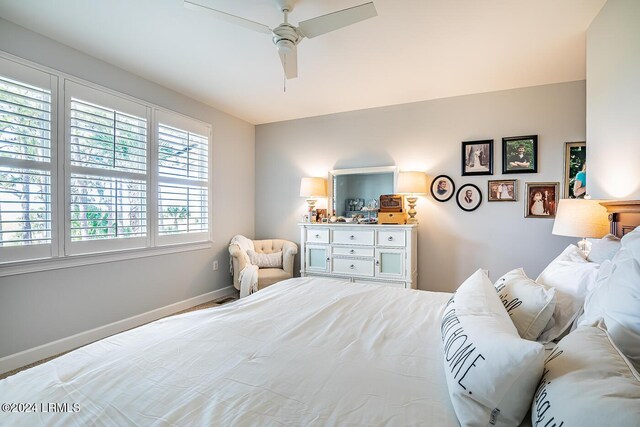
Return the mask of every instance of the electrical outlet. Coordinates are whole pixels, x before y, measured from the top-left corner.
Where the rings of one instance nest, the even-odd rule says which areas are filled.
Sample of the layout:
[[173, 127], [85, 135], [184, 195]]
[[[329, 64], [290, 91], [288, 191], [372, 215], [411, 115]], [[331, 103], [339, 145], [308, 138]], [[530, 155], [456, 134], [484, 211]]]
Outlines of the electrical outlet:
[[218, 262], [219, 261], [215, 260], [213, 262], [213, 271], [217, 271], [219, 267]]

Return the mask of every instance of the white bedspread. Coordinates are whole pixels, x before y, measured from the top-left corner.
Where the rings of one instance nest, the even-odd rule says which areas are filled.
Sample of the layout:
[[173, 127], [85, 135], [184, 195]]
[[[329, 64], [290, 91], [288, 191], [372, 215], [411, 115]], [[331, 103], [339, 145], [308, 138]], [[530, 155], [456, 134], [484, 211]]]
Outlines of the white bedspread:
[[164, 319], [100, 341], [36, 367], [0, 381], [0, 403], [78, 404], [79, 412], [21, 414], [0, 412], [0, 425], [20, 426], [53, 425], [143, 426], [150, 425], [200, 426], [263, 425], [318, 426], [336, 425], [459, 426], [448, 396], [442, 364], [442, 347], [439, 329], [442, 312], [450, 294], [353, 284], [326, 279], [301, 278], [282, 282], [234, 303]]

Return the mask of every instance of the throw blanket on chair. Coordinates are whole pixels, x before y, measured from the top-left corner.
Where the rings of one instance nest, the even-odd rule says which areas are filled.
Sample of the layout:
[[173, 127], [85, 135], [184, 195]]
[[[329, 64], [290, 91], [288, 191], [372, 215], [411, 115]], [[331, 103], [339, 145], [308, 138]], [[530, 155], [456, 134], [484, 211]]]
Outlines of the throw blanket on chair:
[[[236, 244], [241, 250], [246, 262], [245, 268], [239, 272], [238, 278], [240, 283], [240, 299], [255, 292], [258, 290], [258, 268], [256, 265], [252, 265], [249, 257], [246, 252], [249, 250], [255, 250], [253, 241], [241, 235], [236, 235], [231, 240], [230, 244]], [[230, 262], [230, 268], [233, 269], [233, 264], [231, 259]]]

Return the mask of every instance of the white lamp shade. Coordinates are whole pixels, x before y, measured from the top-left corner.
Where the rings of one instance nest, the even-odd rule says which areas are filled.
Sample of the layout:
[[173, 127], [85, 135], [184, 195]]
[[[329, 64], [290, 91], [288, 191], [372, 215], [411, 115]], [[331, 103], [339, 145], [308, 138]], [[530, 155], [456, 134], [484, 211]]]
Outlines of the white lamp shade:
[[314, 177], [303, 177], [301, 181], [300, 188], [300, 197], [326, 197], [327, 195], [326, 181], [324, 178]]
[[425, 172], [413, 171], [406, 171], [404, 172], [400, 172], [398, 177], [397, 188], [397, 193], [416, 194], [421, 194], [427, 192], [427, 178]]
[[552, 234], [557, 235], [583, 238], [587, 237], [594, 238], [600, 238], [609, 233], [609, 228], [608, 215], [605, 207], [599, 204], [600, 200], [586, 199], [561, 199], [559, 203], [553, 228]]

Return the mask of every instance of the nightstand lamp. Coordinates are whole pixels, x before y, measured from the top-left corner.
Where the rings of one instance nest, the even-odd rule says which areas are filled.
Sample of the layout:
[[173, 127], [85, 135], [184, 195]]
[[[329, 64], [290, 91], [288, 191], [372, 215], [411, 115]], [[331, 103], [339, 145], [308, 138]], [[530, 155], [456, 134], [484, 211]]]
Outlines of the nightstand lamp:
[[427, 192], [427, 180], [425, 172], [413, 171], [405, 171], [399, 173], [397, 185], [397, 192], [403, 194], [407, 194], [406, 200], [409, 206], [408, 213], [409, 217], [407, 221], [408, 224], [413, 224], [417, 223], [415, 206], [417, 201], [416, 194], [423, 194]]
[[301, 181], [300, 188], [300, 197], [306, 197], [310, 212], [314, 210], [317, 198], [322, 197], [327, 197], [326, 179], [317, 177], [303, 177]]
[[557, 235], [583, 238], [578, 244], [579, 249], [587, 256], [591, 250], [591, 243], [586, 240], [587, 237], [592, 238], [600, 238], [609, 233], [609, 224], [606, 208], [599, 204], [600, 200], [584, 199], [561, 199], [559, 203], [553, 227], [552, 234]]

